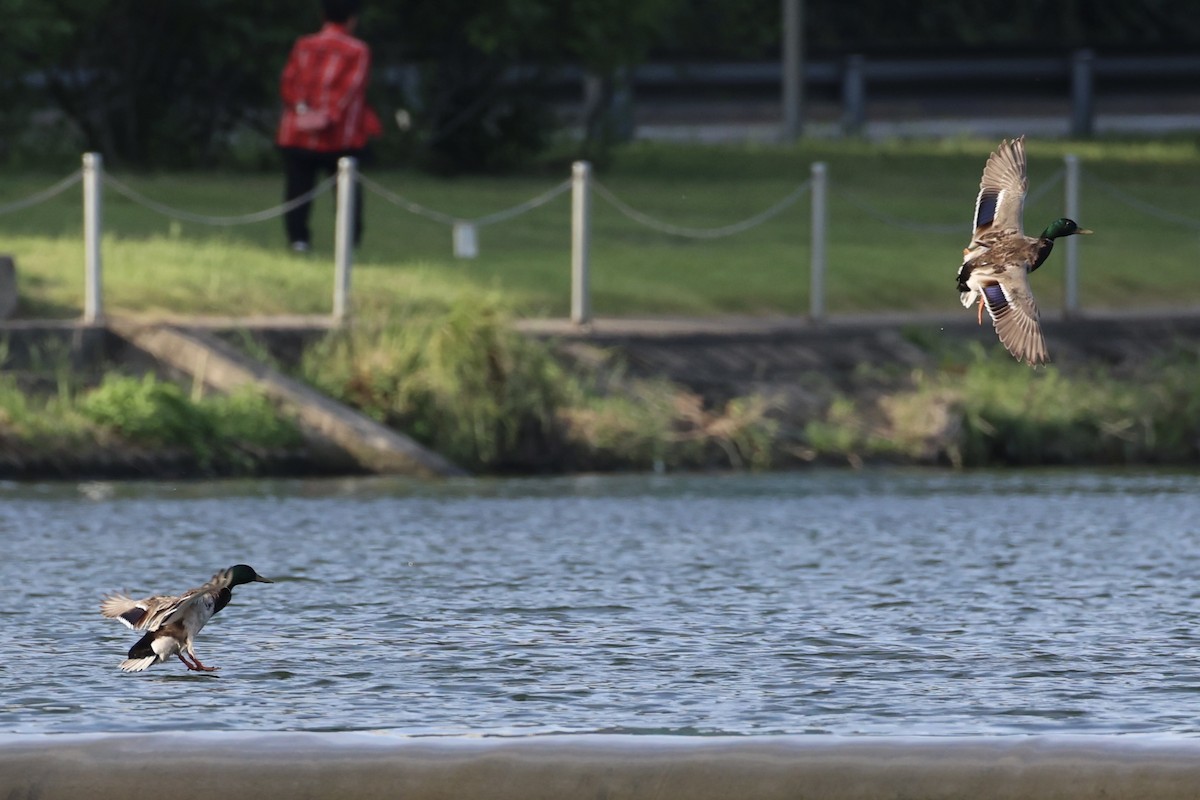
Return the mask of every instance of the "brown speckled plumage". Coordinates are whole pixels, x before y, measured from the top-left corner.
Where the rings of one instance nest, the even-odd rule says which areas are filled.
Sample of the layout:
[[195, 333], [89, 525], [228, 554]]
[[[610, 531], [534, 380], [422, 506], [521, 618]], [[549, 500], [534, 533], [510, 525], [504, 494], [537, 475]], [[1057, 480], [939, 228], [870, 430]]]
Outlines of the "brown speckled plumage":
[[1047, 363], [1049, 356], [1041, 328], [1039, 311], [1027, 276], [1044, 262], [1053, 248], [1054, 239], [1079, 233], [1090, 233], [1068, 219], [1054, 220], [1038, 238], [1025, 235], [1022, 228], [1023, 204], [1027, 189], [1026, 161], [1023, 136], [1013, 140], [1004, 140], [989, 157], [984, 169], [976, 204], [973, 233], [957, 275], [961, 303], [968, 309], [978, 302], [987, 308], [1000, 341], [1015, 358], [1032, 365]]

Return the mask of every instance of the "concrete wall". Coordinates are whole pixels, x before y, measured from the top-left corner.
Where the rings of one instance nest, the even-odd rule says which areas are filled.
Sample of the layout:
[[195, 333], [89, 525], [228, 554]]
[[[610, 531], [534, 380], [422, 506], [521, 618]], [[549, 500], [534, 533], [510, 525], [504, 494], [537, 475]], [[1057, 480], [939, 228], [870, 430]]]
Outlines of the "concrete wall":
[[1136, 736], [945, 738], [782, 736], [754, 737], [680, 737], [596, 735], [501, 738], [410, 738], [382, 734], [229, 733], [224, 732], [97, 736], [0, 736], [0, 797], [55, 800], [59, 798], [126, 799], [151, 794], [179, 800], [223, 798], [402, 798], [406, 800], [598, 798], [638, 800], [778, 799], [862, 800], [885, 798], [977, 800], [1028, 798], [1195, 798], [1200, 792], [1200, 741]]
[[[640, 377], [665, 377], [689, 387], [717, 403], [736, 396], [757, 393], [799, 401], [797, 413], [803, 416], [823, 407], [823, 401], [792, 398], [799, 387], [812, 386], [815, 375], [842, 392], [855, 392], [863, 366], [897, 373], [917, 368], [936, 368], [942, 357], [938, 351], [965, 342], [978, 342], [991, 349], [996, 359], [1007, 359], [988, 320], [977, 326], [974, 311], [951, 315], [846, 315], [815, 324], [801, 317], [723, 317], [706, 320], [672, 319], [601, 319], [582, 329], [560, 320], [528, 320], [517, 324], [527, 334], [554, 341], [565, 355], [587, 361], [586, 348], [618, 352], [625, 358], [630, 374]], [[1067, 370], [1105, 370], [1124, 377], [1178, 347], [1200, 347], [1200, 308], [1169, 312], [1136, 314], [1093, 313], [1070, 319], [1044, 312], [1042, 324], [1054, 366]]]

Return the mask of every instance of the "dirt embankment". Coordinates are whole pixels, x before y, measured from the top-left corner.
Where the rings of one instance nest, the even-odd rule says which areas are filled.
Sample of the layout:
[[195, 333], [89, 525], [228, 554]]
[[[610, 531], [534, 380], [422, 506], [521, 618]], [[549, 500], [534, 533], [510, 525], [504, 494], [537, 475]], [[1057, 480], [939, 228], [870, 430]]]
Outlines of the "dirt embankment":
[[[954, 418], [938, 408], [895, 408], [894, 395], [911, 384], [916, 373], [953, 375], [956, 368], [946, 354], [973, 341], [990, 348], [988, 358], [1007, 359], [989, 326], [978, 327], [970, 313], [946, 318], [858, 317], [816, 323], [800, 318], [600, 320], [582, 329], [563, 321], [525, 321], [518, 327], [529, 335], [546, 339], [563, 359], [588, 368], [618, 368], [627, 378], [666, 378], [699, 397], [697, 413], [720, 410], [730, 399], [754, 396], [770, 398], [771, 414], [785, 432], [803, 431], [808, 421], [826, 419], [832, 402], [842, 397], [876, 409], [881, 416], [902, 413], [918, 420], [929, 441], [911, 443], [903, 460], [929, 462], [955, 461], [948, 439], [956, 434]], [[1200, 313], [1168, 313], [1132, 316], [1095, 314], [1073, 319], [1048, 318], [1043, 323], [1054, 365], [1065, 374], [1101, 374], [1140, 383], [1154, 382], [1154, 364], [1176, 352], [1200, 353]], [[0, 428], [0, 479], [74, 478], [187, 477], [245, 472], [245, 465], [199, 464], [193, 455], [169, 450], [90, 443], [75, 449], [43, 449], [35, 443], [6, 438]], [[49, 361], [68, 365], [83, 380], [96, 379], [114, 365], [137, 370], [164, 368], [105, 329], [82, 329], [71, 324], [9, 325], [4, 333], [7, 351], [5, 370], [36, 384], [36, 367]], [[333, 464], [322, 451], [302, 449], [286, 452], [245, 454], [257, 474], [302, 475], [345, 473], [345, 462]], [[325, 334], [327, 329], [267, 328], [255, 331], [257, 342], [282, 366], [296, 361], [306, 344]], [[782, 446], [776, 467], [812, 460], [814, 450], [795, 436]], [[246, 335], [240, 328], [221, 332], [233, 342]]]
[[[969, 341], [996, 349], [996, 358], [1007, 358], [989, 324], [977, 325], [971, 312], [951, 317], [854, 316], [814, 324], [801, 318], [716, 320], [712, 321], [662, 320], [601, 321], [588, 328], [576, 329], [566, 323], [530, 323], [523, 326], [529, 333], [556, 341], [564, 353], [587, 359], [589, 350], [614, 350], [624, 357], [632, 374], [640, 376], [663, 376], [697, 391], [710, 402], [761, 392], [773, 394], [801, 414], [823, 406], [829, 391], [857, 392], [917, 368], [936, 368], [947, 352]], [[1200, 345], [1200, 311], [1170, 312], [1137, 315], [1091, 314], [1069, 319], [1049, 315], [1042, 322], [1054, 366], [1067, 371], [1103, 369], [1116, 376], [1130, 375], [1177, 348]]]

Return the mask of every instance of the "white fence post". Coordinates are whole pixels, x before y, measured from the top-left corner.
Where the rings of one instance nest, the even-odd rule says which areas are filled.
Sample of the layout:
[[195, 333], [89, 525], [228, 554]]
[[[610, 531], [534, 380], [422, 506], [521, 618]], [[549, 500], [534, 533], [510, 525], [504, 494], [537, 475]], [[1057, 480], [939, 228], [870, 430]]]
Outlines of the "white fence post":
[[333, 316], [338, 323], [346, 322], [349, 312], [349, 301], [354, 242], [354, 222], [356, 210], [356, 159], [349, 157], [341, 157], [338, 162], [335, 232], [335, 277], [333, 303]]
[[826, 164], [822, 162], [814, 162], [811, 168], [811, 204], [810, 297], [810, 317], [814, 320], [821, 320], [825, 313], [826, 228], [827, 224], [827, 181]]
[[[1078, 237], [1065, 237], [1065, 258], [1063, 312], [1068, 317], [1077, 313], [1079, 308], [1078, 285]], [[1079, 183], [1080, 173], [1078, 156], [1071, 154], [1064, 156], [1065, 168], [1065, 176], [1064, 180], [1065, 194], [1064, 202], [1066, 216], [1078, 222], [1079, 208]]]
[[588, 323], [591, 319], [589, 288], [590, 205], [589, 198], [589, 190], [591, 165], [585, 161], [577, 161], [573, 163], [572, 176], [572, 216], [571, 220], [572, 238], [571, 260], [572, 274], [571, 301], [571, 321], [578, 326]]
[[102, 262], [101, 244], [102, 234], [102, 201], [103, 163], [101, 154], [90, 152], [82, 156], [82, 171], [85, 259], [85, 290], [83, 322], [91, 326], [100, 323], [103, 318], [103, 309], [101, 288]]

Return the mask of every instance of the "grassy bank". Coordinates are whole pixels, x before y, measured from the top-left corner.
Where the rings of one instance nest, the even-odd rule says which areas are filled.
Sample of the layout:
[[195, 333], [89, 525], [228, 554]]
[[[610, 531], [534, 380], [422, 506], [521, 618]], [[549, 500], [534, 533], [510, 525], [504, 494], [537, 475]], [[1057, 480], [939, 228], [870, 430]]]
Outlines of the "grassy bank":
[[707, 409], [696, 393], [665, 380], [637, 380], [628, 376], [617, 358], [584, 363], [557, 357], [547, 345], [514, 332], [509, 311], [497, 295], [482, 295], [458, 302], [446, 310], [386, 317], [334, 333], [306, 353], [299, 370], [303, 378], [328, 393], [411, 435], [461, 465], [478, 472], [531, 472], [612, 469], [770, 467], [776, 422], [768, 417], [768, 405], [760, 398], [740, 398], [719, 409]]
[[54, 385], [40, 385], [30, 375], [0, 374], [0, 473], [6, 478], [159, 477], [244, 475], [311, 472], [301, 433], [260, 396], [250, 391], [227, 396], [188, 396], [179, 385], [148, 375], [137, 377], [112, 372], [98, 385], [83, 385], [67, 369], [59, 367]]
[[[311, 349], [296, 368], [299, 376], [478, 472], [730, 467], [785, 467], [812, 462], [860, 463], [876, 460], [965, 465], [1068, 463], [1194, 463], [1200, 455], [1200, 412], [1190, 388], [1200, 384], [1200, 357], [1185, 348], [1131, 373], [1031, 371], [994, 354], [938, 353], [927, 370], [865, 376], [863, 392], [823, 395], [819, 412], [799, 416], [765, 392], [710, 408], [694, 391], [662, 380], [634, 380], [612, 354], [584, 364], [512, 333], [511, 317], [568, 313], [568, 207], [566, 198], [480, 232], [481, 257], [467, 262], [450, 257], [450, 230], [368, 196], [368, 235], [355, 263], [353, 299], [358, 324]], [[793, 147], [693, 147], [641, 145], [624, 149], [597, 176], [604, 186], [642, 212], [678, 226], [716, 227], [748, 217], [782, 198], [807, 178], [811, 161], [827, 162], [832, 182], [828, 288], [830, 311], [959, 311], [950, 285], [989, 142], [807, 143]], [[14, 465], [69, 463], [82, 453], [103, 466], [108, 453], [171, 454], [183, 474], [255, 474], [304, 457], [298, 433], [257, 397], [203, 398], [164, 382], [120, 375], [101, 385], [76, 385], [64, 369], [31, 382], [5, 374], [0, 389], [0, 454]], [[172, 222], [110, 192], [106, 198], [105, 301], [110, 312], [232, 315], [328, 312], [332, 281], [329, 198], [315, 208], [318, 251], [306, 259], [285, 252], [278, 220], [229, 230]], [[1081, 221], [1099, 232], [1082, 246], [1084, 305], [1119, 308], [1200, 304], [1200, 285], [1194, 279], [1195, 229], [1154, 209], [1187, 216], [1200, 169], [1196, 141], [1030, 144], [1033, 188], [1056, 173], [1065, 152], [1078, 152], [1088, 174], [1106, 181], [1085, 191]], [[807, 306], [808, 201], [741, 235], [710, 241], [683, 240], [639, 226], [596, 198], [593, 235], [593, 307], [598, 314], [799, 313]], [[0, 220], [0, 249], [17, 257], [22, 316], [75, 317], [82, 306], [82, 251], [77, 190], [70, 195]], [[467, 218], [514, 206], [566, 177], [560, 164], [528, 175], [447, 180], [379, 169], [369, 173], [381, 184], [429, 207]], [[229, 215], [255, 211], [278, 202], [278, 175], [120, 175], [150, 198], [198, 213]], [[0, 190], [0, 205], [44, 187], [57, 175], [10, 175]], [[1043, 307], [1053, 308], [1061, 295], [1057, 256], [1034, 280]], [[1058, 188], [1027, 207], [1031, 227], [1061, 214]], [[963, 221], [963, 233], [926, 233], [879, 222], [878, 215], [920, 226]], [[1153, 202], [1152, 209], [1131, 210], [1130, 198]]]
[[[966, 466], [1073, 464], [1200, 464], [1200, 346], [1193, 342], [1115, 373], [1106, 365], [1030, 370], [994, 348], [940, 346], [919, 369], [864, 365], [853, 375], [853, 388], [837, 389], [828, 376], [813, 374], [797, 400], [794, 386], [762, 386], [757, 393], [709, 404], [697, 391], [664, 378], [637, 378], [615, 350], [560, 351], [516, 333], [500, 294], [472, 294], [441, 308], [416, 304], [333, 333], [306, 350], [291, 371], [324, 392], [411, 436], [473, 472], [485, 474], [635, 469], [788, 468], [811, 464], [897, 463]], [[110, 373], [102, 382], [85, 384], [64, 363], [48, 359], [40, 373], [0, 374], [0, 473], [7, 477], [58, 475], [253, 475], [320, 471], [294, 426], [278, 419], [266, 401], [252, 394], [205, 396], [160, 379]]]
[[[664, 380], [639, 380], [628, 377], [617, 359], [581, 365], [558, 358], [547, 344], [517, 334], [504, 301], [496, 293], [470, 293], [443, 307], [415, 303], [334, 332], [305, 351], [299, 364], [274, 364], [478, 473], [520, 473], [620, 469], [681, 469], [771, 466], [774, 423], [762, 399], [746, 398], [709, 410], [694, 392]], [[99, 381], [76, 371], [66, 350], [25, 357], [21, 370], [0, 371], [0, 477], [168, 477], [316, 473], [345, 466], [326, 462], [324, 451], [311, 449], [295, 425], [279, 417], [267, 400], [249, 389], [230, 396], [213, 395], [150, 374], [136, 375], [137, 364], [113, 364]], [[268, 350], [247, 334], [236, 338], [255, 358], [271, 361]]]
[[826, 385], [804, 400], [788, 399], [794, 387], [779, 385], [713, 405], [682, 384], [633, 377], [617, 353], [600, 351], [585, 358], [555, 356], [545, 345], [513, 334], [504, 309], [494, 299], [460, 304], [442, 314], [417, 314], [337, 333], [305, 355], [302, 376], [327, 392], [409, 433], [476, 471], [585, 470], [617, 468], [788, 468], [812, 463], [859, 464], [877, 462], [958, 466], [1077, 464], [1198, 464], [1200, 455], [1200, 344], [1180, 342], [1154, 359], [1129, 363], [1116, 370], [1108, 363], [1077, 362], [1066, 368], [1029, 369], [995, 347], [912, 341], [928, 353], [926, 365], [917, 369], [861, 364], [849, 390]]
[[[596, 178], [624, 202], [664, 223], [708, 229], [743, 220], [771, 206], [807, 179], [812, 161], [827, 162], [831, 184], [827, 291], [831, 312], [954, 309], [951, 278], [965, 237], [983, 162], [994, 141], [949, 141], [872, 145], [854, 142], [806, 142], [793, 147], [638, 145], [619, 150]], [[332, 203], [321, 197], [314, 211], [318, 250], [306, 260], [285, 253], [279, 220], [228, 229], [176, 222], [109, 191], [106, 196], [105, 295], [108, 308], [142, 312], [249, 314], [325, 312], [330, 308]], [[1162, 142], [1071, 143], [1033, 140], [1028, 147], [1034, 192], [1060, 169], [1066, 151], [1080, 154], [1086, 174], [1105, 182], [1085, 181], [1080, 218], [1098, 234], [1081, 245], [1083, 304], [1092, 307], [1163, 306], [1200, 303], [1200, 288], [1191, 277], [1197, 247], [1192, 188], [1200, 182], [1200, 149], [1192, 138]], [[666, 235], [628, 219], [600, 197], [595, 197], [592, 239], [593, 305], [597, 314], [802, 313], [808, 306], [809, 204], [805, 198], [777, 217], [736, 236], [705, 241]], [[569, 296], [569, 201], [566, 195], [517, 218], [480, 229], [480, 258], [454, 260], [449, 226], [419, 217], [367, 193], [367, 233], [354, 274], [354, 300], [360, 302], [429, 296], [435, 303], [468, 288], [501, 290], [519, 315], [566, 315]], [[74, 189], [50, 203], [0, 218], [0, 247], [18, 257], [24, 314], [74, 317], [83, 305], [80, 194]], [[512, 207], [567, 179], [568, 165], [558, 162], [518, 176], [441, 179], [376, 167], [367, 172], [388, 190], [455, 217], [470, 218]], [[280, 178], [274, 174], [121, 174], [117, 177], [155, 200], [202, 215], [234, 215], [261, 210], [279, 202]], [[48, 185], [57, 175], [7, 175], [0, 189], [0, 205]], [[1054, 308], [1061, 299], [1060, 255], [1034, 278], [1043, 307]], [[1029, 228], [1038, 228], [1062, 212], [1061, 185], [1028, 205]], [[929, 233], [919, 226], [961, 223], [961, 231]]]
[[1106, 364], [1068, 371], [1051, 366], [1036, 371], [976, 346], [942, 355], [936, 366], [916, 370], [906, 376], [877, 379], [872, 391], [832, 396], [823, 416], [806, 422], [797, 436], [811, 457], [857, 464], [877, 460], [962, 466], [1096, 464], [1160, 464], [1193, 465], [1200, 463], [1200, 398], [1194, 389], [1200, 385], [1200, 346], [1180, 345], [1153, 360], [1115, 374]]

